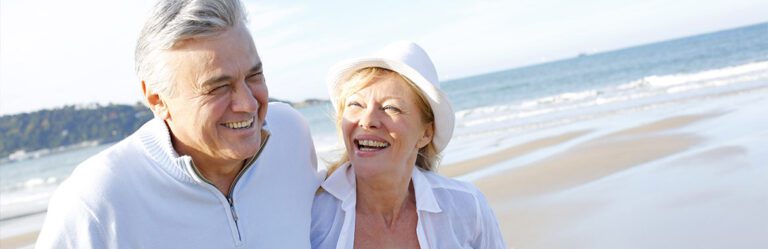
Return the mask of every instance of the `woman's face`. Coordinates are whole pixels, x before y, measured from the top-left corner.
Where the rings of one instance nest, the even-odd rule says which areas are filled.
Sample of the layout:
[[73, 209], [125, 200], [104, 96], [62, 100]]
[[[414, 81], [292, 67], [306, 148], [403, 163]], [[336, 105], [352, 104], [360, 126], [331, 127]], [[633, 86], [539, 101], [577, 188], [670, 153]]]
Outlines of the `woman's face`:
[[386, 76], [376, 78], [370, 85], [348, 96], [342, 114], [341, 126], [346, 147], [351, 163], [355, 169], [357, 175], [377, 176], [381, 174], [392, 175], [409, 176], [416, 160], [419, 149], [427, 145], [432, 139], [432, 125], [423, 121], [421, 111], [417, 104], [417, 96], [403, 79], [393, 73]]

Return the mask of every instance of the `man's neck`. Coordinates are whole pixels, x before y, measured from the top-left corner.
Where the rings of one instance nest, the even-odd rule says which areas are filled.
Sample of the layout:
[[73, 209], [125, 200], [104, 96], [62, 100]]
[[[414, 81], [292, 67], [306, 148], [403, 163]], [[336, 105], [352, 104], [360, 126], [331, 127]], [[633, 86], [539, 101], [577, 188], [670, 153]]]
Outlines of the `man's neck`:
[[239, 161], [231, 163], [222, 163], [204, 162], [204, 160], [197, 160], [193, 158], [195, 165], [203, 177], [209, 181], [221, 192], [226, 196], [228, 196], [231, 187], [240, 172], [243, 168], [244, 161]]
[[212, 184], [226, 196], [228, 197], [231, 186], [242, 169], [244, 164], [245, 160], [224, 160], [207, 156], [205, 153], [196, 150], [179, 142], [178, 140], [174, 139], [173, 144], [175, 149], [179, 155], [187, 155], [192, 157], [193, 165], [201, 177]]
[[212, 157], [202, 151], [198, 150], [191, 146], [186, 145], [171, 133], [172, 144], [178, 155], [187, 155], [191, 157], [196, 171], [200, 174], [200, 176], [212, 184], [222, 193], [226, 196], [229, 196], [230, 189], [244, 165], [246, 160], [238, 160], [234, 159], [230, 160]]

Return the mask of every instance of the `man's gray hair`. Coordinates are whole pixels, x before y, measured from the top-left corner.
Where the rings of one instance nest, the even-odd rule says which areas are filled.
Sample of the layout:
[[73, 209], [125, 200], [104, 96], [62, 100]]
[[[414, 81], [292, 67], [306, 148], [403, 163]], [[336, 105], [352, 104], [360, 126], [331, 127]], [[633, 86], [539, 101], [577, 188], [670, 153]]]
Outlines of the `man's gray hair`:
[[167, 95], [174, 95], [172, 80], [159, 74], [165, 66], [158, 60], [160, 52], [174, 48], [180, 42], [192, 38], [213, 36], [239, 24], [246, 24], [247, 16], [239, 0], [159, 0], [145, 24], [138, 40], [135, 52], [135, 67], [138, 77], [146, 83], [148, 88]]

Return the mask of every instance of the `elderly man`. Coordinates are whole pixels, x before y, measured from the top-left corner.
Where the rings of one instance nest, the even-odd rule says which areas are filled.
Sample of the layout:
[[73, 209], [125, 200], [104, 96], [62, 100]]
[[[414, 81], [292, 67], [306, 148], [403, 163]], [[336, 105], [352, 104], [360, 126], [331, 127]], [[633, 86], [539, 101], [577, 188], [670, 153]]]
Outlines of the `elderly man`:
[[46, 220], [36, 246], [40, 248], [308, 248], [310, 219], [313, 196], [319, 184], [314, 150], [307, 125], [295, 110], [283, 104], [268, 104], [268, 94], [260, 59], [245, 23], [246, 16], [238, 0], [160, 0], [140, 35], [136, 52], [137, 73], [141, 77], [145, 101], [156, 116], [132, 135], [79, 165], [68, 180], [62, 184], [51, 199]]

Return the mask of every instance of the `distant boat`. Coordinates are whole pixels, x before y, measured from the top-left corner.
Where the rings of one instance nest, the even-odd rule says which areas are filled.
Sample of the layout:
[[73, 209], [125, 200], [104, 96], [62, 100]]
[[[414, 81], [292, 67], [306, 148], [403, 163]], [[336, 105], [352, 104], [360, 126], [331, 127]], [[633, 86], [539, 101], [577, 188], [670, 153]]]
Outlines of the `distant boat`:
[[589, 54], [585, 52], [582, 52], [580, 53], [576, 56], [577, 58], [589, 56]]

